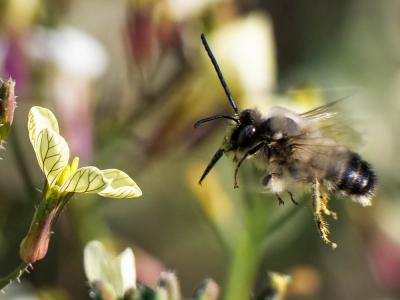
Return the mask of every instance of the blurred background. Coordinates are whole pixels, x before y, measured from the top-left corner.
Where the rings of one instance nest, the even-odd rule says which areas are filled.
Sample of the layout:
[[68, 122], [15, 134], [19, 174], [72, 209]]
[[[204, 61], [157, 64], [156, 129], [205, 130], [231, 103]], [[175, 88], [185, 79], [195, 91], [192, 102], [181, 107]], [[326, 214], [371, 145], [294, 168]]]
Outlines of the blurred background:
[[[62, 134], [69, 143], [72, 155], [80, 156], [82, 165], [95, 165], [101, 168], [119, 168], [130, 174], [143, 191], [143, 197], [132, 200], [114, 200], [85, 195], [74, 197], [62, 215], [54, 231], [47, 257], [35, 265], [32, 273], [23, 277], [22, 284], [13, 284], [0, 299], [88, 299], [88, 285], [83, 272], [83, 247], [89, 240], [99, 239], [118, 251], [131, 246], [136, 255], [138, 280], [154, 287], [162, 270], [172, 270], [177, 273], [184, 294], [189, 296], [203, 278], [212, 277], [223, 289], [231, 287], [238, 257], [238, 250], [243, 244], [239, 236], [248, 229], [245, 220], [253, 220], [253, 229], [258, 232], [257, 249], [249, 254], [253, 267], [251, 277], [243, 271], [243, 281], [250, 280], [253, 290], [260, 289], [268, 271], [283, 272], [293, 277], [286, 299], [400, 299], [400, 182], [398, 173], [400, 93], [400, 1], [340, 0], [335, 1], [245, 0], [83, 0], [2, 0], [0, 12], [0, 77], [6, 79], [11, 76], [16, 82], [17, 108], [10, 137], [0, 155], [0, 277], [10, 272], [19, 262], [18, 247], [29, 226], [35, 205], [39, 200], [43, 179], [30, 144], [26, 125], [28, 109], [37, 104], [51, 109], [59, 121]], [[343, 197], [332, 198], [331, 206], [339, 215], [339, 221], [329, 220], [332, 240], [338, 243], [338, 249], [333, 251], [321, 242], [312, 217], [310, 195], [296, 195], [305, 204], [295, 208], [289, 200], [282, 208], [270, 194], [260, 194], [257, 189], [260, 176], [251, 164], [244, 166], [239, 189], [233, 189], [233, 162], [224, 156], [200, 188], [196, 183], [208, 162], [222, 141], [228, 125], [221, 120], [195, 130], [192, 125], [199, 118], [218, 113], [232, 113], [220, 84], [200, 41], [200, 32], [205, 32], [240, 109], [258, 107], [263, 112], [276, 104], [299, 112], [342, 97], [341, 114], [361, 133], [362, 141], [355, 149], [374, 166], [379, 180], [379, 188], [372, 207], [364, 208]]]

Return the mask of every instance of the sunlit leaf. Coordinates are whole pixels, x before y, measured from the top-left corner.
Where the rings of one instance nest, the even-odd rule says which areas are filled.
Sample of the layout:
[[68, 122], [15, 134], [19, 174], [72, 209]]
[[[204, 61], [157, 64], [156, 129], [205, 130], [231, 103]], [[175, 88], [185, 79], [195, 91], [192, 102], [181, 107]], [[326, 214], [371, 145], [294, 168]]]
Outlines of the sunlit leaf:
[[33, 144], [35, 153], [40, 167], [44, 173], [50, 186], [54, 184], [65, 167], [68, 163], [69, 157], [69, 149], [67, 144], [65, 140], [59, 135], [53, 131], [48, 129], [42, 129], [37, 135], [35, 140]]
[[55, 184], [60, 185], [60, 192], [79, 193], [97, 193], [102, 196], [116, 198], [129, 198], [141, 196], [142, 192], [135, 182], [125, 173], [119, 170], [113, 169], [104, 170], [102, 171], [95, 167], [84, 167], [76, 170], [78, 163], [78, 158], [74, 159], [71, 167], [68, 167], [69, 153], [68, 143], [59, 135], [59, 128], [56, 118], [50, 110], [41, 107], [35, 106], [29, 112], [28, 124], [29, 136], [34, 149], [41, 169], [44, 172], [50, 186]]
[[55, 133], [59, 133], [58, 123], [55, 117], [51, 111], [47, 109], [37, 106], [33, 106], [30, 110], [28, 118], [28, 125], [29, 137], [32, 144], [35, 149], [35, 144], [37, 140], [37, 137], [41, 130], [48, 129], [55, 132]]
[[127, 174], [122, 171], [115, 169], [107, 169], [102, 171], [104, 176], [108, 183], [108, 187], [97, 194], [107, 197], [118, 198], [130, 198], [142, 196], [142, 192], [138, 186]]
[[102, 171], [95, 167], [90, 166], [88, 167], [84, 167], [80, 168], [73, 173], [69, 179], [65, 182], [61, 188], [62, 191], [70, 192], [85, 193], [97, 193], [107, 188], [108, 184], [103, 175]]

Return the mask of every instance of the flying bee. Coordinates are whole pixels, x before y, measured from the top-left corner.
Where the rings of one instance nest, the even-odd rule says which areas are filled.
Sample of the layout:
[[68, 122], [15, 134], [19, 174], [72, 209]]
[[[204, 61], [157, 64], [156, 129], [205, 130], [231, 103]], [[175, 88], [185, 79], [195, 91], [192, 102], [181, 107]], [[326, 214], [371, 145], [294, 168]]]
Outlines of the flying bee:
[[281, 194], [286, 191], [293, 202], [297, 205], [288, 187], [296, 184], [311, 186], [312, 194], [312, 207], [315, 221], [323, 242], [335, 249], [338, 245], [329, 239], [329, 229], [323, 215], [328, 215], [337, 220], [337, 214], [328, 209], [328, 191], [341, 193], [363, 206], [371, 205], [371, 200], [376, 188], [376, 177], [369, 163], [362, 159], [359, 155], [340, 143], [324, 131], [327, 121], [332, 121], [337, 114], [331, 109], [337, 102], [333, 102], [300, 114], [281, 107], [273, 107], [268, 114], [263, 115], [256, 109], [239, 110], [226, 83], [221, 71], [203, 33], [200, 38], [214, 67], [234, 112], [233, 116], [220, 114], [201, 119], [194, 124], [195, 128], [205, 123], [219, 119], [227, 119], [233, 122], [233, 126], [229, 134], [225, 137], [222, 145], [216, 152], [204, 171], [199, 181], [200, 185], [224, 153], [233, 153], [236, 164], [234, 175], [234, 188], [238, 187], [237, 175], [240, 167], [246, 159], [252, 158], [264, 165], [267, 173], [262, 180], [262, 184], [271, 190], [276, 196], [280, 204], [284, 204]]

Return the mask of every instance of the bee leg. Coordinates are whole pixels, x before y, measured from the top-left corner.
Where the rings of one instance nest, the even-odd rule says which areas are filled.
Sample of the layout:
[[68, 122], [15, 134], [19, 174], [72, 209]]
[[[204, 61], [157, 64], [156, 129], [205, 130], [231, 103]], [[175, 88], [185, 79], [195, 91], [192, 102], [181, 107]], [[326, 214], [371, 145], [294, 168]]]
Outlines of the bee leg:
[[237, 177], [239, 169], [241, 165], [245, 160], [247, 157], [254, 154], [264, 146], [264, 142], [262, 142], [249, 149], [238, 162], [235, 168], [234, 175], [234, 188], [238, 188], [239, 186], [238, 187]]
[[334, 220], [338, 220], [337, 213], [332, 211], [328, 208], [328, 201], [329, 199], [327, 194], [323, 192], [320, 196], [321, 202], [321, 208], [325, 215], [331, 216]]
[[331, 241], [330, 241], [328, 237], [329, 233], [328, 223], [325, 221], [321, 212], [323, 211], [323, 206], [324, 206], [321, 202], [320, 184], [318, 180], [318, 179], [315, 178], [312, 186], [313, 192], [313, 200], [312, 205], [314, 216], [315, 221], [321, 237], [325, 244], [330, 245], [333, 249], [337, 248], [337, 244]]
[[298, 205], [298, 202], [294, 200], [293, 194], [289, 191], [286, 192], [289, 194], [290, 198], [293, 203], [293, 204]]
[[284, 201], [277, 192], [276, 194], [275, 192], [275, 195], [278, 201], [279, 205], [284, 205]]

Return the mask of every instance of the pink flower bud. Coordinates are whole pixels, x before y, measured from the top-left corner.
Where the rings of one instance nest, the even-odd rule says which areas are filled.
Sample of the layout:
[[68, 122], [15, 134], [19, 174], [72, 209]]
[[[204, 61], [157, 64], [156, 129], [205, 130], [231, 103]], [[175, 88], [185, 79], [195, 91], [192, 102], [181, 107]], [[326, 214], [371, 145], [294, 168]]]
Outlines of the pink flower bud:
[[30, 264], [42, 259], [46, 256], [51, 235], [52, 227], [56, 220], [58, 215], [58, 206], [47, 213], [46, 208], [42, 209], [41, 205], [36, 212], [28, 232], [26, 236], [22, 241], [20, 245], [20, 256], [23, 261]]
[[16, 106], [14, 88], [15, 90], [15, 82], [11, 79], [4, 82], [0, 79], [0, 140], [4, 140], [8, 135], [9, 129], [13, 121], [14, 111]]
[[153, 17], [151, 8], [133, 8], [131, 12], [128, 13], [127, 23], [128, 39], [132, 53], [133, 57], [137, 63], [144, 63], [153, 58], [155, 52], [156, 42], [156, 30]]

